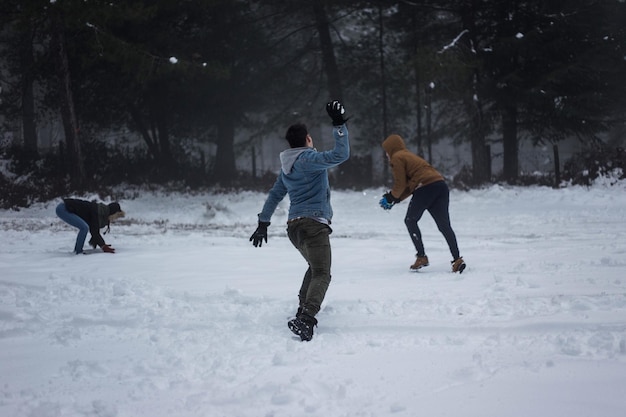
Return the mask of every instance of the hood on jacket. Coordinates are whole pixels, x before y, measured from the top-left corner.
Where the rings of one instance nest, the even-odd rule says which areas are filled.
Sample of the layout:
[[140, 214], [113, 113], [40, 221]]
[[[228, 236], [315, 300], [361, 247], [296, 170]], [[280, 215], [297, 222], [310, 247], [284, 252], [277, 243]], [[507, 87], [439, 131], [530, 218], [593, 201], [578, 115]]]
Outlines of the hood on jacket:
[[97, 207], [99, 228], [107, 227], [107, 229], [104, 233], [106, 234], [110, 229], [110, 222], [125, 216], [125, 212], [121, 210], [119, 203], [115, 202], [109, 204], [97, 203]]
[[386, 153], [391, 157], [395, 153], [399, 151], [407, 149], [402, 137], [396, 134], [392, 134], [383, 141], [382, 146]]
[[291, 148], [281, 152], [280, 154], [281, 168], [284, 174], [288, 175], [291, 171], [295, 162], [300, 154], [312, 148], [304, 147], [300, 147], [296, 148]]

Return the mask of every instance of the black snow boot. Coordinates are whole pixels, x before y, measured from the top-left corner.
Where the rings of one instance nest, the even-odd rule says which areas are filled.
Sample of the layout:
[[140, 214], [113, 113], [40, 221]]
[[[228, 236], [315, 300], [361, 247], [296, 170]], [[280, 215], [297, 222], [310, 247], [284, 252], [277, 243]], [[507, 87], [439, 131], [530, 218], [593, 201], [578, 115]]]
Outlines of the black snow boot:
[[317, 321], [315, 318], [308, 315], [303, 312], [296, 317], [288, 322], [288, 326], [290, 330], [301, 338], [301, 341], [310, 341], [313, 336], [314, 331], [313, 327], [317, 325]]

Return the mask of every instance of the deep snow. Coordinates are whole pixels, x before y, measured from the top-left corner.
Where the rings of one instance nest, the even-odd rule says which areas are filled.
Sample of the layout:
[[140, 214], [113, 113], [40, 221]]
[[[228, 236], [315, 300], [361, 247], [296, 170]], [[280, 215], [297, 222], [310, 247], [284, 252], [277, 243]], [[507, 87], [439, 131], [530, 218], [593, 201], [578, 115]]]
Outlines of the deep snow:
[[122, 417], [221, 416], [288, 417], [474, 416], [478, 417], [579, 416], [623, 417], [626, 407], [626, 183], [597, 182], [593, 187], [525, 188], [496, 186], [465, 192], [451, 191], [451, 218], [467, 268], [462, 275], [450, 273], [450, 254], [428, 213], [420, 222], [431, 265], [417, 273], [407, 271], [415, 256], [403, 223], [406, 201], [386, 213], [376, 204], [384, 190], [333, 191], [333, 277], [312, 342], [300, 342], [285, 325], [297, 306], [297, 293], [306, 265], [285, 235], [286, 200], [273, 216], [268, 243], [255, 249], [248, 240], [265, 197], [265, 193], [214, 194], [169, 194], [143, 192], [135, 198], [120, 199], [127, 218], [113, 225], [105, 239], [116, 248], [117, 254], [71, 255], [76, 232], [55, 217], [56, 200], [19, 211], [0, 211], [0, 416], [81, 416]]

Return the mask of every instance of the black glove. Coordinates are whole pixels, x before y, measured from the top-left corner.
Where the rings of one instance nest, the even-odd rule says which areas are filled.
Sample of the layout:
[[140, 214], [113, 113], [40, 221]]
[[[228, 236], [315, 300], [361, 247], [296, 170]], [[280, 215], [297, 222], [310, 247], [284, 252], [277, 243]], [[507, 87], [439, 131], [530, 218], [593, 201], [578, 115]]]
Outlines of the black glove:
[[401, 200], [397, 198], [394, 197], [391, 193], [392, 192], [388, 192], [383, 195], [389, 202], [395, 203], [399, 203]]
[[344, 117], [345, 110], [342, 104], [339, 101], [335, 100], [334, 101], [328, 102], [326, 106], [326, 110], [332, 120], [333, 126], [339, 126], [344, 124], [348, 119]]
[[263, 240], [267, 243], [267, 228], [270, 224], [270, 222], [265, 222], [259, 221], [257, 228], [250, 238], [250, 242], [251, 241], [255, 247], [261, 247]]

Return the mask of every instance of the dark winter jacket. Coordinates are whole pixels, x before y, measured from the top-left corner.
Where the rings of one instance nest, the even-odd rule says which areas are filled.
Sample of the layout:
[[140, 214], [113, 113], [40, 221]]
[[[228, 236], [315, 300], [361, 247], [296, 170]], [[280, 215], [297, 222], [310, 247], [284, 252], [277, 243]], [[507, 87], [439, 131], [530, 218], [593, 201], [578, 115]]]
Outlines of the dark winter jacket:
[[[105, 242], [103, 238], [100, 234], [100, 229], [109, 225], [109, 217], [112, 213], [109, 205], [77, 199], [68, 199], [64, 199], [65, 206], [68, 212], [75, 214], [82, 218], [88, 225], [92, 238], [90, 242], [100, 247], [104, 246]], [[119, 204], [115, 207], [119, 212]]]
[[389, 136], [382, 144], [383, 148], [389, 156], [390, 164], [392, 168], [394, 183], [391, 193], [393, 197], [400, 201], [408, 197], [418, 188], [435, 182], [444, 180], [443, 176], [425, 160], [409, 151], [406, 147], [402, 138], [398, 135], [393, 135]]

